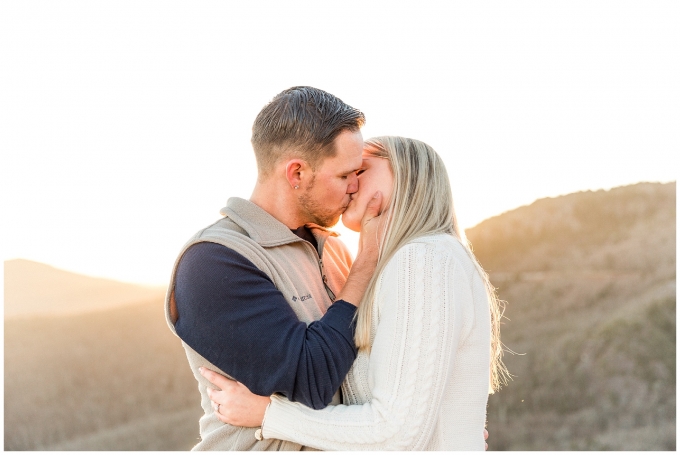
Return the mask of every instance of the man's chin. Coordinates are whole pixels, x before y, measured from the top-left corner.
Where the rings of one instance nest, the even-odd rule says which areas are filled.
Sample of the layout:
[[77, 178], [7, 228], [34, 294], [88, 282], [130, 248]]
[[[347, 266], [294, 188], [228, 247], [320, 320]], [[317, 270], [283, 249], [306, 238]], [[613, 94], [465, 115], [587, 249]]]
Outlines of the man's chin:
[[341, 218], [339, 215], [338, 217], [334, 219], [333, 223], [328, 226], [330, 228], [334, 227], [340, 223]]
[[316, 223], [314, 223], [325, 228], [332, 228], [338, 224], [340, 220], [340, 215], [336, 215], [338, 216], [331, 218], [318, 219]]

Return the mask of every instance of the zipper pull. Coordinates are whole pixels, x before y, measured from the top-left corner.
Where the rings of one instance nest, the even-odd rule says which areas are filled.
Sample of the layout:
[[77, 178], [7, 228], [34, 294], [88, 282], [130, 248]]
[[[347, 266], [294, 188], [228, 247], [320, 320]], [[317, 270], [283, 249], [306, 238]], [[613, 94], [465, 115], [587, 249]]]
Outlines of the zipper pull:
[[322, 277], [322, 281], [326, 290], [326, 291], [332, 302], [333, 302], [337, 299], [335, 294], [331, 289], [327, 282], [327, 278], [324, 271], [323, 262], [321, 258], [319, 260], [319, 264]]

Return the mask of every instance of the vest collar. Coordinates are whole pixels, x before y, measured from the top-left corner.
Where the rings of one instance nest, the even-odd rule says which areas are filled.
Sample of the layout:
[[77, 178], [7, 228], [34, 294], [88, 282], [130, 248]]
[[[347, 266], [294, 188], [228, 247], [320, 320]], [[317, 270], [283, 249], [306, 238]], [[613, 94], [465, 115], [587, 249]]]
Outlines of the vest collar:
[[[298, 241], [302, 241], [302, 239], [296, 235], [286, 226], [260, 207], [250, 201], [236, 197], [228, 198], [227, 206], [220, 210], [220, 214], [229, 218], [246, 231], [247, 235], [253, 240], [264, 247], [269, 247], [281, 245]], [[338, 234], [320, 226], [312, 223], [308, 223], [304, 225], [309, 228], [317, 240], [320, 250], [322, 250], [325, 239], [329, 236], [338, 236]]]

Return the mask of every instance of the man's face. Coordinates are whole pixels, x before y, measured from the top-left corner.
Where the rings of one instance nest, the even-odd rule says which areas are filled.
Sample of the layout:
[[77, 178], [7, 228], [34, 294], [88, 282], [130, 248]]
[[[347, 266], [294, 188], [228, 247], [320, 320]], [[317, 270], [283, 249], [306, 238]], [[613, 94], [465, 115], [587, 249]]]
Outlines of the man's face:
[[350, 202], [350, 195], [358, 191], [358, 181], [356, 172], [362, 165], [363, 138], [360, 131], [355, 132], [345, 131], [338, 135], [334, 142], [336, 153], [334, 157], [325, 159], [317, 169], [311, 181], [299, 196], [300, 207], [310, 222], [326, 227], [335, 225]]

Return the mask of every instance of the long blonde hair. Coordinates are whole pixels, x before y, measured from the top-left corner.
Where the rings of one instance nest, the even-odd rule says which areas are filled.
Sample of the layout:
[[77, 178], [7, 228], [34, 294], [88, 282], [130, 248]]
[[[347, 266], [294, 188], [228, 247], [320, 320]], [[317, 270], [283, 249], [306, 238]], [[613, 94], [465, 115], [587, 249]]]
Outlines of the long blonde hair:
[[463, 245], [485, 284], [491, 311], [491, 391], [498, 390], [502, 384], [506, 384], [509, 375], [502, 361], [503, 348], [500, 338], [500, 321], [504, 308], [489, 280], [488, 275], [477, 261], [463, 232], [459, 229], [454, 209], [450, 183], [443, 161], [431, 146], [417, 140], [393, 136], [370, 138], [365, 143], [364, 153], [388, 160], [394, 177], [393, 191], [384, 211], [386, 229], [379, 240], [380, 250], [377, 266], [358, 311], [355, 341], [358, 348], [371, 352], [371, 325], [373, 317], [373, 303], [378, 278], [388, 262], [400, 248], [412, 240], [425, 235], [443, 233], [453, 235]]

